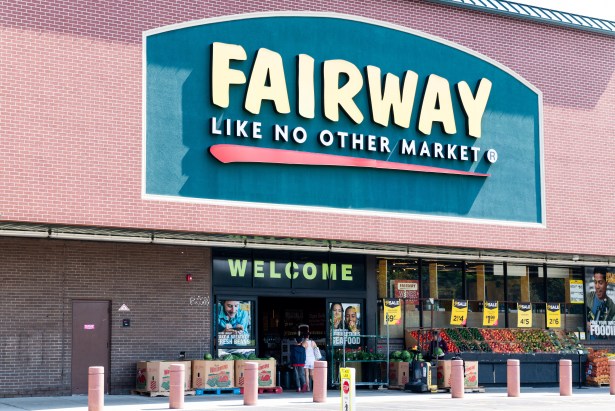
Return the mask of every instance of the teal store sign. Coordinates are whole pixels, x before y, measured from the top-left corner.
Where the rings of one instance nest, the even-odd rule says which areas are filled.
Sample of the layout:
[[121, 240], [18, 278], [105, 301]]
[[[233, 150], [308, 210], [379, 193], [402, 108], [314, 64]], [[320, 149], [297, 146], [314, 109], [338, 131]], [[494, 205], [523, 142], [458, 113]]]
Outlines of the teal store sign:
[[177, 25], [144, 32], [144, 198], [229, 204], [247, 203], [272, 207], [323, 208], [372, 214], [393, 213], [418, 217], [477, 220], [541, 226], [545, 223], [541, 120], [543, 100], [539, 91], [512, 71], [466, 48], [398, 26], [342, 15], [279, 13], [234, 16]]

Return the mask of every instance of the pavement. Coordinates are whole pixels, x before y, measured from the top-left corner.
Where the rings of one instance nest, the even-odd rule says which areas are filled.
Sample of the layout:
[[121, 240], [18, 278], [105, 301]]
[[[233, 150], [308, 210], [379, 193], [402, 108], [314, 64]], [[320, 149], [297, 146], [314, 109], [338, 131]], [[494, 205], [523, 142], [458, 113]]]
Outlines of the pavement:
[[[465, 393], [463, 398], [452, 398], [450, 393], [412, 393], [396, 390], [379, 390], [357, 389], [354, 409], [347, 411], [404, 410], [492, 410], [496, 409], [556, 411], [576, 410], [614, 409], [615, 405], [615, 395], [610, 395], [608, 387], [593, 387], [573, 388], [572, 396], [559, 396], [559, 387], [539, 388], [521, 388], [521, 396], [509, 398], [505, 387], [487, 387], [483, 393]], [[235, 394], [185, 396], [185, 410], [223, 410], [227, 411], [244, 410], [286, 410], [290, 411], [309, 410], [341, 410], [341, 398], [339, 390], [328, 390], [327, 403], [314, 403], [311, 393], [284, 392], [279, 394], [267, 393], [259, 395], [258, 402], [256, 406], [243, 406], [243, 396]], [[35, 411], [43, 410], [62, 411], [88, 411], [88, 396], [76, 396], [1, 398], [0, 399], [0, 411], [16, 411], [20, 410]], [[157, 411], [169, 409], [169, 397], [153, 397], [138, 395], [110, 395], [105, 397], [104, 411]]]

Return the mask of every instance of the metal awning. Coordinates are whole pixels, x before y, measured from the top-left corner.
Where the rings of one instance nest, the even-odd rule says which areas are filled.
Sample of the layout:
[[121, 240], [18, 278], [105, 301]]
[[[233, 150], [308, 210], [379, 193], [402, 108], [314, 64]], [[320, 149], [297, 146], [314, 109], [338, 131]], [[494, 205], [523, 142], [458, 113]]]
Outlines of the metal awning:
[[427, 0], [433, 2], [454, 5], [481, 11], [494, 13], [507, 16], [538, 21], [544, 23], [559, 25], [577, 29], [593, 31], [610, 35], [615, 35], [615, 22], [607, 20], [591, 17], [529, 5], [503, 0]]
[[419, 258], [437, 260], [459, 260], [490, 263], [507, 262], [513, 264], [544, 264], [566, 266], [615, 266], [615, 256], [584, 255], [574, 254], [487, 249], [443, 247], [405, 244], [341, 241], [333, 239], [310, 239], [220, 234], [208, 234], [204, 233], [93, 227], [2, 222], [0, 226], [0, 236], [111, 242], [214, 247], [219, 248], [284, 250], [294, 251], [344, 253], [372, 255], [384, 258]]

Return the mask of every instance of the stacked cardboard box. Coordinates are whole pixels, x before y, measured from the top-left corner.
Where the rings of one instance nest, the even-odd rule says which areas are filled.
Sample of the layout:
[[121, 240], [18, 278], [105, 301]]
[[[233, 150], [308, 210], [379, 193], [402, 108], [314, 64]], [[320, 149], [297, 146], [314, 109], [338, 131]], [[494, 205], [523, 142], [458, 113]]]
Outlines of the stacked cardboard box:
[[170, 390], [170, 366], [173, 364], [184, 364], [185, 368], [185, 380], [184, 389], [189, 390], [191, 386], [191, 371], [192, 369], [190, 361], [137, 361], [136, 390], [146, 392], [165, 392]]
[[276, 387], [276, 362], [275, 358], [270, 360], [235, 360], [235, 387], [243, 387], [245, 382], [244, 377], [245, 362], [256, 362], [258, 365], [258, 372], [257, 376], [258, 380], [258, 387]]
[[234, 361], [206, 360], [192, 360], [192, 387], [196, 389], [228, 388], [232, 388], [234, 385]]
[[[403, 386], [409, 382], [409, 362], [389, 362], [389, 385], [395, 387], [399, 386]], [[384, 365], [386, 366], [386, 362]]]
[[605, 350], [590, 350], [588, 355], [587, 372], [587, 384], [597, 386], [608, 385], [610, 381], [610, 374], [607, 351]]
[[[451, 386], [450, 382], [451, 376], [451, 368], [452, 362], [449, 360], [439, 360], [437, 364], [437, 382], [438, 388], [450, 388]], [[465, 370], [464, 387], [467, 388], [473, 388], [478, 387], [478, 361], [464, 361]]]

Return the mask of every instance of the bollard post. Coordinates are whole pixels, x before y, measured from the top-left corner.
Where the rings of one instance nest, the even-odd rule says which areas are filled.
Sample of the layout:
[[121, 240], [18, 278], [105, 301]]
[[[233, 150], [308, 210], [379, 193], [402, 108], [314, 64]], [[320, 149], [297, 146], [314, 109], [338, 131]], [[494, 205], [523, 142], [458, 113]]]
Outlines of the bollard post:
[[100, 366], [90, 366], [88, 369], [88, 411], [103, 411], [104, 407], [104, 367]]
[[451, 392], [452, 398], [464, 398], [464, 371], [463, 360], [451, 360]]
[[244, 388], [243, 392], [244, 400], [244, 405], [257, 405], [258, 395], [258, 363], [254, 362], [246, 362], [244, 368]]
[[327, 401], [327, 361], [314, 361], [313, 380], [313, 402], [323, 403]]
[[615, 395], [615, 359], [609, 359], [608, 361], [609, 369], [610, 375], [609, 373], [610, 389], [610, 395]]
[[572, 361], [565, 359], [561, 359], [559, 363], [559, 376], [560, 392], [560, 396], [572, 396]]
[[170, 364], [170, 384], [169, 407], [171, 409], [184, 409], [184, 399], [185, 391], [184, 393], [185, 381], [185, 364]]
[[520, 361], [517, 359], [507, 359], [507, 392], [509, 397], [518, 397], [520, 394]]

